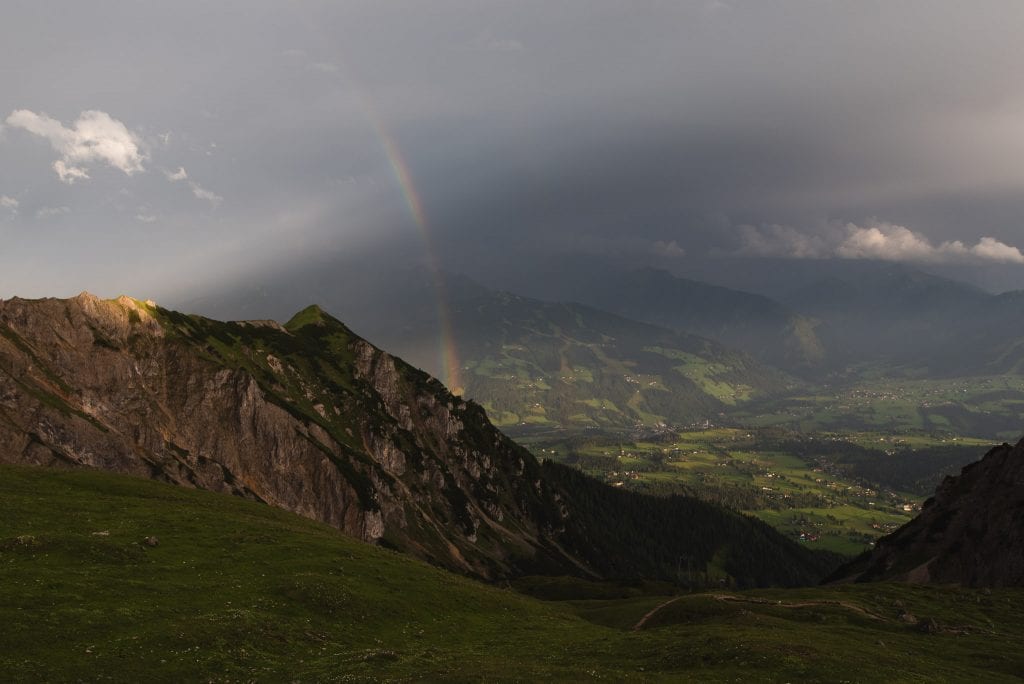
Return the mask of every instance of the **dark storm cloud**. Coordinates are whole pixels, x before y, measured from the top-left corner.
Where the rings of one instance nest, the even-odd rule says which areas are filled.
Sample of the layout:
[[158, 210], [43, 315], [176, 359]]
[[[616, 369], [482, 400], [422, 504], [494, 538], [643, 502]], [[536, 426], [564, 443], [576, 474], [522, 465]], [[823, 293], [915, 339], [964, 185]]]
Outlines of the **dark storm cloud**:
[[[782, 234], [823, 245], [817, 256], [840, 256], [847, 224], [902, 239], [908, 253], [958, 255], [981, 260], [1024, 244], [1024, 94], [1019, 83], [1024, 57], [1017, 32], [1024, 10], [1017, 2], [599, 2], [432, 2], [61, 3], [9, 2], [0, 34], [9, 62], [0, 72], [4, 119], [23, 109], [0, 133], [0, 236], [3, 242], [0, 294], [64, 294], [84, 288], [151, 296], [219, 286], [270, 266], [286, 268], [316, 254], [403, 253], [415, 259], [424, 249], [394, 167], [405, 162], [427, 212], [438, 252], [450, 266], [559, 250], [631, 255], [636, 259], [750, 251], [752, 229], [763, 241]], [[28, 129], [51, 120], [73, 133], [84, 112], [98, 112], [139, 140], [139, 158], [97, 156], [51, 126], [48, 136]], [[780, 240], [764, 249], [776, 255], [794, 241]]]

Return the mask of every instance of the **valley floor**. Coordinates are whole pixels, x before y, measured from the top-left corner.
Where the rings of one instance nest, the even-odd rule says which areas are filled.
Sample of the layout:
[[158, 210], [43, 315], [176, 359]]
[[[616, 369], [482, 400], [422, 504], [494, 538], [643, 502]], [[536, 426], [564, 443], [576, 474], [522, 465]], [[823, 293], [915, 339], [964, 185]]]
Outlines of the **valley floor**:
[[1017, 442], [1024, 419], [1024, 379], [1016, 375], [929, 379], [887, 376], [880, 368], [867, 367], [849, 371], [850, 376], [832, 385], [799, 386], [787, 394], [734, 407], [685, 427], [647, 422], [628, 429], [620, 426], [545, 426], [533, 424], [506, 426], [507, 432], [539, 457], [570, 464], [612, 485], [652, 494], [687, 494], [754, 515], [808, 547], [854, 556], [914, 517], [945, 475], [955, 474], [1003, 440]]
[[0, 677], [5, 681], [192, 681], [562, 680], [825, 681], [1016, 681], [1024, 666], [1018, 635], [1024, 630], [1024, 590], [985, 591], [886, 584], [740, 592], [722, 590], [671, 597], [663, 587], [598, 584], [569, 579], [525, 579], [512, 587], [495, 587], [458, 577], [395, 553], [356, 542], [327, 527], [272, 508], [231, 497], [96, 472], [68, 472], [0, 466]]

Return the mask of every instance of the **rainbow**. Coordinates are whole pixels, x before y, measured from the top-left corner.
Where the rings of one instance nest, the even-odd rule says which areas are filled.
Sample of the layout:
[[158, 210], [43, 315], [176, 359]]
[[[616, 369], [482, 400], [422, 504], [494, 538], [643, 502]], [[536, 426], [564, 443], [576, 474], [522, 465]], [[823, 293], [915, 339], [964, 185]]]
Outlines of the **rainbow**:
[[366, 89], [361, 87], [348, 67], [349, 60], [345, 59], [336, 40], [327, 37], [324, 32], [323, 24], [301, 10], [301, 5], [295, 5], [296, 15], [303, 22], [311, 37], [317, 37], [322, 53], [331, 54], [341, 62], [335, 65], [342, 79], [359, 101], [366, 117], [374, 131], [400, 188], [406, 204], [423, 240], [434, 291], [439, 332], [438, 349], [441, 380], [453, 394], [461, 394], [464, 390], [448, 301], [444, 276], [431, 236], [431, 227], [420, 196], [416, 189], [412, 175], [399, 147], [385, 125]]
[[375, 131], [401, 190], [407, 206], [424, 242], [434, 289], [439, 331], [439, 359], [443, 382], [453, 394], [462, 394], [464, 388], [461, 381], [460, 366], [449, 307], [444, 275], [431, 238], [430, 224], [408, 166], [395, 140], [388, 132], [370, 101], [361, 96], [369, 119]]

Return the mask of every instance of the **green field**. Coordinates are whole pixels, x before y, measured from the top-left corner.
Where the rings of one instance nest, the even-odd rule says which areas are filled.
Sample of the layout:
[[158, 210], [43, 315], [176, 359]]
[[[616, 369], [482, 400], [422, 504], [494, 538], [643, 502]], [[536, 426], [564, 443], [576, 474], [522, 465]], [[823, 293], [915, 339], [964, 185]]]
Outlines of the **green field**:
[[1010, 375], [936, 379], [881, 377], [871, 371], [860, 371], [850, 380], [822, 386], [740, 408], [728, 414], [728, 423], [755, 427], [778, 426], [801, 432], [844, 431], [874, 431], [890, 435], [924, 434], [944, 438], [980, 437], [988, 441], [1000, 439], [1016, 441], [1024, 430], [1024, 376]]
[[[871, 368], [855, 370], [832, 385], [800, 386], [773, 398], [736, 404], [703, 421], [704, 429], [652, 422], [629, 430], [594, 427], [589, 430], [546, 429], [539, 423], [518, 425], [507, 430], [539, 457], [569, 463], [613, 485], [656, 494], [685, 493], [753, 514], [811, 547], [852, 555], [911, 519], [944, 475], [957, 473], [963, 465], [981, 458], [989, 447], [1004, 440], [1016, 443], [1024, 429], [1024, 376], [987, 376], [936, 380], [887, 376]], [[696, 368], [689, 373], [696, 382], [703, 377]], [[704, 390], [713, 393], [715, 383], [704, 383]], [[728, 405], [731, 394], [718, 397]], [[672, 353], [680, 361], [687, 355]]]
[[[726, 591], [672, 597], [668, 585], [635, 586], [591, 583], [572, 579], [528, 579], [515, 583], [522, 591], [556, 600], [542, 601], [511, 589], [481, 584], [346, 537], [331, 528], [262, 505], [227, 496], [96, 472], [64, 472], [4, 466], [0, 471], [0, 676], [5, 681], [474, 681], [591, 680], [614, 681], [836, 681], [837, 671], [851, 681], [1015, 681], [1024, 664], [1018, 640], [1024, 625], [1024, 592], [872, 585], [800, 590]], [[160, 539], [155, 547], [143, 543], [151, 535]]]
[[[854, 556], [878, 538], [911, 520], [939, 480], [942, 463], [952, 462], [956, 471], [960, 463], [978, 459], [990, 445], [981, 439], [931, 437], [921, 434], [895, 436], [872, 432], [800, 434], [776, 429], [716, 428], [663, 434], [654, 441], [611, 435], [523, 438], [537, 456], [572, 464], [612, 485], [655, 494], [685, 493], [753, 514], [809, 546]], [[911, 477], [897, 478], [900, 466], [910, 461], [922, 474], [919, 482]], [[941, 447], [945, 461], [936, 457], [929, 466], [929, 454]], [[898, 472], [887, 480], [886, 466]]]

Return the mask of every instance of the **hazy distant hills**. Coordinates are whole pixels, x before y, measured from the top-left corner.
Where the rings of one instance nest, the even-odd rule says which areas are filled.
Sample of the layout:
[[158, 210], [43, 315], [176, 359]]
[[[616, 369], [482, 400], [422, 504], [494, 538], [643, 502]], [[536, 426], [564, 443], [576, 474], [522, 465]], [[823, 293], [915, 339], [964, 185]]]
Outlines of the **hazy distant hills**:
[[[356, 331], [433, 373], [440, 374], [440, 312], [449, 310], [457, 323], [455, 345], [472, 351], [462, 361], [481, 361], [492, 352], [479, 348], [480, 329], [493, 318], [494, 307], [468, 304], [492, 298], [497, 289], [535, 297], [519, 299], [518, 309], [528, 301], [543, 309], [543, 302], [576, 302], [592, 307], [586, 326], [600, 329], [595, 310], [609, 312], [630, 320], [708, 338], [803, 379], [819, 380], [856, 367], [928, 377], [1024, 372], [1024, 293], [991, 294], [977, 287], [902, 264], [856, 260], [764, 260], [725, 258], [686, 262], [687, 275], [714, 277], [728, 288], [654, 269], [627, 270], [582, 259], [525, 264], [517, 271], [479, 280], [447, 275], [442, 291], [428, 268], [375, 268], [353, 263], [324, 262], [278, 276], [262, 274], [260, 280], [173, 305], [221, 318], [286, 318], [305, 302], [318, 301], [350, 322]], [[518, 336], [506, 330], [500, 333], [513, 345]]]
[[971, 285], [929, 274], [904, 265], [867, 263], [859, 269], [843, 269], [800, 286], [782, 298], [786, 304], [819, 320], [819, 335], [834, 365], [865, 363], [898, 368], [918, 375], [943, 377], [956, 375], [1017, 373], [1024, 372], [1024, 293], [991, 294]]
[[969, 284], [937, 275], [904, 264], [858, 260], [754, 260], [725, 259], [707, 261], [698, 272], [716, 275], [723, 282], [749, 285], [757, 294], [713, 285], [649, 269], [591, 279], [576, 274], [576, 298], [589, 304], [675, 329], [698, 333], [756, 356], [760, 360], [812, 380], [852, 367], [869, 366], [876, 370], [932, 377], [1024, 372], [1024, 291], [996, 295]]
[[816, 333], [817, 322], [768, 297], [674, 276], [666, 271], [655, 269], [641, 269], [632, 271], [609, 271], [571, 277], [552, 285], [554, 290], [552, 297], [564, 301], [577, 301], [641, 321], [711, 338], [733, 348], [747, 352], [762, 361], [790, 371], [806, 373], [822, 366], [826, 360], [826, 352]]
[[552, 299], [578, 301], [639, 320], [706, 336], [727, 346], [746, 351], [762, 361], [809, 379], [821, 379], [848, 368], [869, 365], [877, 370], [941, 376], [1008, 372], [1024, 365], [1024, 296], [1013, 293], [996, 295], [969, 284], [924, 271], [905, 264], [865, 260], [755, 259], [723, 257], [681, 260], [676, 274], [654, 269], [628, 270], [578, 259], [556, 260], [518, 274], [503, 274], [502, 285]]
[[873, 362], [905, 364], [927, 368], [933, 365], [933, 356], [953, 347], [963, 357], [964, 323], [997, 313], [992, 310], [996, 297], [972, 286], [896, 265], [872, 269], [864, 273], [841, 271], [804, 284], [790, 292], [784, 299], [788, 305], [820, 320], [819, 334], [834, 364]]

